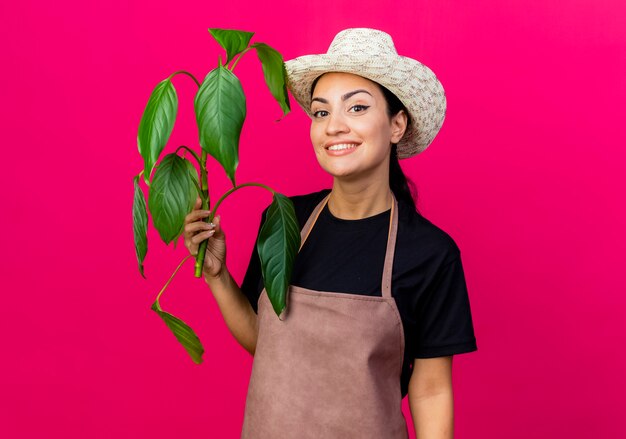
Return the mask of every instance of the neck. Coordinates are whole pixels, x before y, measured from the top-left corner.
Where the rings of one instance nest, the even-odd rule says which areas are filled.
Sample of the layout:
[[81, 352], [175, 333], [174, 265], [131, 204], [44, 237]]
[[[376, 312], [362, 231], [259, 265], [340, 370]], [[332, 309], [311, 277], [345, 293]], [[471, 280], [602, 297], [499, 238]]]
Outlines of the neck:
[[328, 207], [333, 216], [343, 219], [360, 219], [372, 216], [381, 213], [390, 209], [393, 202], [392, 192], [388, 183], [382, 184], [348, 183], [335, 179], [331, 193], [328, 202]]

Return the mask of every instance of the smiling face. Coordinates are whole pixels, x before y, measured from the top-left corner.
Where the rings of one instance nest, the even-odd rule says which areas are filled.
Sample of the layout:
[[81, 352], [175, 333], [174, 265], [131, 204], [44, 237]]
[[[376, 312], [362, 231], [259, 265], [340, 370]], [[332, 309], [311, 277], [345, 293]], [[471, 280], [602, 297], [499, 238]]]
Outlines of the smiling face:
[[351, 180], [366, 178], [379, 178], [388, 182], [389, 163], [391, 143], [397, 143], [401, 138], [406, 128], [406, 116], [403, 110], [390, 120], [387, 111], [387, 104], [382, 91], [375, 82], [357, 75], [341, 72], [330, 72], [322, 75], [318, 80], [313, 91], [311, 108], [312, 118], [310, 134], [316, 156], [322, 168], [336, 178]]

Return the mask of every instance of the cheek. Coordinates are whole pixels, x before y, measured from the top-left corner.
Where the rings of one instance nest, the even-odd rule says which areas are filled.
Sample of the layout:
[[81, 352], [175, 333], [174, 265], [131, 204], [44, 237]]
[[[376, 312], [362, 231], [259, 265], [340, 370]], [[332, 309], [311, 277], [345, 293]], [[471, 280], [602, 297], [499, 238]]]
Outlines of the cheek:
[[378, 128], [379, 136], [386, 142], [390, 142], [392, 134], [392, 128], [390, 123], [381, 123], [379, 127]]
[[313, 144], [313, 145], [317, 145], [315, 144], [319, 143], [315, 140], [319, 137], [319, 128], [314, 124], [316, 123], [311, 123], [310, 132], [310, 137]]
[[351, 126], [354, 131], [364, 136], [372, 139], [385, 137], [390, 131], [389, 127], [379, 114], [372, 114], [368, 117], [361, 117], [353, 119]]

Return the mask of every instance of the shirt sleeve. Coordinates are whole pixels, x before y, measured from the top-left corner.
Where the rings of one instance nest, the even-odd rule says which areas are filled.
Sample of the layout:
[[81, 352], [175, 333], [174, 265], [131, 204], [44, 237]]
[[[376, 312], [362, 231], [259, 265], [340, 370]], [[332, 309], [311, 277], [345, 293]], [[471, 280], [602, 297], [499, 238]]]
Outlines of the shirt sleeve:
[[429, 358], [470, 352], [478, 350], [475, 337], [467, 288], [460, 253], [452, 259], [442, 264], [425, 294], [424, 300], [418, 310], [417, 319], [418, 323], [417, 346], [415, 350], [415, 358]]
[[247, 270], [244, 276], [240, 289], [250, 302], [255, 313], [258, 313], [257, 307], [261, 289], [259, 289], [259, 283], [262, 278], [262, 273], [260, 259], [258, 254], [257, 245], [258, 236], [265, 221], [267, 212], [269, 208], [269, 205], [262, 213], [257, 235], [253, 247]]

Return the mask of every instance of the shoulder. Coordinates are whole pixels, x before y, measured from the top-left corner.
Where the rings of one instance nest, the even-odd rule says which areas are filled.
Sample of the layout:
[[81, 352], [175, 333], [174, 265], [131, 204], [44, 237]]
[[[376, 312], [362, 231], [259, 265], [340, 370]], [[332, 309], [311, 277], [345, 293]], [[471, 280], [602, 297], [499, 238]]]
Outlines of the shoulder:
[[429, 261], [437, 265], [446, 264], [455, 260], [460, 256], [460, 250], [457, 244], [451, 235], [443, 229], [403, 202], [399, 200], [399, 227], [398, 231], [397, 246], [404, 255], [409, 255], [420, 260]]

